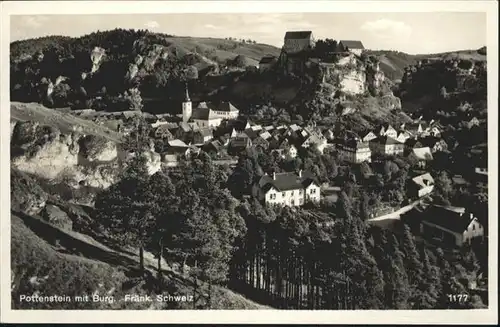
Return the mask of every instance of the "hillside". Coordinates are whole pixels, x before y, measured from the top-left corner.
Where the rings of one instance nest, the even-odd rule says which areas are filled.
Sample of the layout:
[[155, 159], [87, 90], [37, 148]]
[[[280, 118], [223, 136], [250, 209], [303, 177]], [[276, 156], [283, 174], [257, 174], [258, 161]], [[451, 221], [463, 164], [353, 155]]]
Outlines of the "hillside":
[[[26, 309], [187, 309], [194, 307], [192, 302], [148, 302], [137, 303], [124, 301], [124, 294], [150, 295], [157, 294], [188, 295], [193, 293], [192, 280], [163, 263], [163, 290], [156, 289], [158, 278], [155, 271], [156, 260], [152, 254], [145, 253], [147, 272], [143, 277], [137, 273], [138, 258], [136, 249], [110, 247], [82, 232], [92, 221], [92, 210], [84, 206], [58, 201], [56, 197], [44, 191], [34, 179], [24, 174], [12, 171], [12, 209], [11, 224], [11, 242], [12, 302], [13, 308]], [[212, 292], [212, 309], [267, 309], [223, 287], [214, 286]], [[86, 302], [63, 302], [55, 304], [20, 302], [20, 295], [35, 293], [39, 295], [65, 294], [70, 297], [97, 294], [103, 297], [114, 297], [114, 301]], [[73, 227], [69, 229], [59, 222], [53, 221], [49, 224], [41, 216], [47, 217], [39, 205], [41, 198], [44, 206], [55, 206], [63, 211], [66, 218], [71, 220]], [[206, 286], [202, 283], [198, 290], [197, 308], [206, 308]], [[30, 190], [23, 189], [24, 184], [32, 186]], [[19, 210], [38, 211], [27, 214]]]
[[465, 50], [450, 52], [431, 54], [424, 54], [412, 55], [397, 51], [373, 50], [369, 50], [368, 53], [378, 56], [380, 60], [380, 67], [387, 77], [394, 81], [402, 79], [406, 67], [417, 64], [419, 60], [426, 59], [446, 60], [455, 59], [485, 61], [486, 59], [486, 47], [482, 48], [477, 50]]
[[70, 133], [74, 131], [77, 131], [83, 134], [96, 136], [118, 143], [122, 140], [122, 135], [104, 125], [99, 125], [92, 121], [80, 118], [72, 114], [68, 111], [62, 110], [55, 110], [47, 108], [40, 104], [36, 103], [27, 103], [11, 102], [10, 111], [10, 118], [13, 125], [15, 122], [34, 121], [42, 125], [50, 126], [59, 130], [64, 133]]

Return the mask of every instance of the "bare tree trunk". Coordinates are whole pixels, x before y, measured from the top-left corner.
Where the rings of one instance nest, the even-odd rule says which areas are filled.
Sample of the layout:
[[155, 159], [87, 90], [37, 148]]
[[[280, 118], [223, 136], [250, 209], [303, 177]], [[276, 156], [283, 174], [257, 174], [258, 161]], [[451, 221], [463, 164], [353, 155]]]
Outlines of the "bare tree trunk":
[[144, 272], [144, 248], [142, 243], [140, 244], [139, 255], [139, 263], [140, 271], [143, 272]]
[[192, 275], [193, 275], [194, 280], [193, 297], [193, 309], [196, 309], [196, 296], [198, 288], [197, 278], [196, 273], [197, 265], [197, 261], [195, 260], [194, 266], [194, 270]]
[[159, 243], [158, 260], [158, 273], [161, 277], [162, 275], [162, 269], [161, 264], [163, 256], [163, 237], [160, 237]]

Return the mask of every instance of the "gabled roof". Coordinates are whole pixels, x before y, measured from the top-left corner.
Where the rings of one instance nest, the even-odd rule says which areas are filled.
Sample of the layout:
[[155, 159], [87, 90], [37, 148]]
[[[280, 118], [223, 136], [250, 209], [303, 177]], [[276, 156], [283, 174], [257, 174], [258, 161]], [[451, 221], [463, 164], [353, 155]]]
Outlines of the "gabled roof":
[[369, 146], [368, 142], [364, 142], [358, 139], [357, 139], [350, 137], [351, 138], [344, 139], [340, 139], [338, 140], [339, 144], [349, 148], [358, 150], [361, 149], [368, 148]]
[[264, 58], [263, 56], [259, 62], [259, 64], [264, 64], [271, 63], [275, 61], [276, 61], [277, 58], [274, 56], [265, 56]]
[[259, 135], [258, 131], [255, 130], [251, 128], [247, 128], [249, 129], [245, 129], [243, 133], [248, 137], [253, 140], [254, 139], [258, 137]]
[[364, 47], [361, 41], [355, 40], [341, 40], [340, 39], [339, 44], [341, 43], [344, 46], [349, 48], [350, 49], [364, 49]]
[[405, 141], [405, 145], [409, 148], [419, 148], [423, 147], [422, 143], [417, 139], [413, 138], [410, 138]]
[[433, 160], [432, 152], [431, 151], [429, 147], [423, 147], [419, 148], [414, 148], [412, 151], [413, 156], [417, 158], [419, 160], [423, 160], [428, 161]]
[[285, 35], [285, 39], [306, 39], [311, 37], [312, 35], [312, 31], [287, 31]]
[[173, 139], [175, 140], [168, 141], [169, 146], [172, 147], [188, 147], [188, 145], [181, 140], [179, 139]]
[[442, 227], [452, 231], [458, 233], [462, 234], [468, 227], [474, 218], [474, 216], [466, 212], [465, 208], [461, 207], [447, 207], [443, 206], [431, 205], [425, 212], [423, 220]]
[[216, 119], [219, 117], [216, 117], [211, 109], [207, 108], [201, 108], [199, 107], [194, 110], [193, 111], [191, 118], [193, 119], [200, 120], [207, 120]]
[[185, 132], [188, 132], [192, 130], [192, 128], [188, 123], [184, 122], [180, 122], [178, 125], [180, 129], [181, 129]]
[[262, 132], [258, 135], [261, 137], [266, 140], [272, 137], [270, 133], [267, 131], [263, 132]]
[[239, 111], [236, 107], [229, 102], [221, 102], [217, 109], [219, 111], [231, 112], [235, 112]]
[[421, 175], [420, 175], [413, 178], [412, 179], [413, 182], [421, 188], [427, 187], [433, 185], [434, 185], [434, 180], [430, 173], [426, 173]]
[[370, 142], [374, 142], [386, 145], [400, 144], [404, 144], [395, 139], [391, 137], [387, 136], [380, 136], [376, 138], [370, 141]]
[[298, 189], [302, 189], [308, 186], [313, 182], [319, 185], [315, 176], [309, 171], [303, 171], [301, 177], [294, 172], [278, 173], [274, 174], [275, 178], [274, 180], [272, 176], [264, 175], [259, 182], [259, 184], [263, 190], [267, 189], [268, 190], [271, 186], [275, 188], [279, 191], [293, 190]]
[[195, 134], [201, 135], [203, 137], [209, 136], [211, 137], [213, 136], [213, 132], [212, 130], [207, 128], [202, 128], [204, 129], [200, 129], [195, 132]]

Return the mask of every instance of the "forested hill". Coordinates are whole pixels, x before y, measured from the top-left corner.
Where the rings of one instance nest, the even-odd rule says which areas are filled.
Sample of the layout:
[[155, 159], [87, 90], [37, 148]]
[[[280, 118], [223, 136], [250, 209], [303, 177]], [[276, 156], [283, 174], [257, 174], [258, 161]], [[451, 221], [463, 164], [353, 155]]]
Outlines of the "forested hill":
[[11, 75], [11, 99], [15, 101], [43, 103], [50, 107], [105, 108], [112, 106], [118, 110], [122, 109], [120, 104], [126, 106], [126, 99], [134, 96], [128, 90], [138, 88], [143, 98], [154, 98], [161, 97], [167, 99], [178, 91], [176, 86], [183, 86], [185, 81], [191, 82], [209, 74], [223, 75], [258, 63], [261, 57], [268, 55], [280, 55], [278, 48], [250, 40], [180, 37], [141, 30], [114, 29], [116, 30], [92, 33], [78, 38], [55, 36], [13, 42], [10, 49]]
[[[180, 37], [141, 30], [116, 29], [109, 31], [97, 32], [76, 38], [61, 36], [52, 36], [13, 42], [10, 49], [11, 101], [43, 103], [47, 107], [71, 107], [76, 109], [91, 108], [99, 110], [135, 110], [155, 104], [163, 113], [167, 107], [178, 108], [181, 94], [187, 81], [193, 99], [206, 98], [222, 89], [236, 84], [236, 80], [247, 67], [256, 65], [263, 56], [280, 54], [279, 48], [249, 40], [185, 37]], [[486, 48], [481, 49], [429, 55], [411, 55], [394, 51], [366, 51], [379, 57], [380, 68], [388, 79], [394, 81], [401, 80], [406, 68], [425, 58], [437, 58], [445, 60], [453, 58], [485, 60]]]
[[398, 51], [374, 50], [368, 50], [369, 53], [377, 56], [380, 60], [380, 69], [384, 72], [385, 76], [394, 81], [402, 79], [406, 67], [417, 64], [419, 60], [428, 59], [433, 59], [449, 60], [456, 59], [467, 60], [486, 61], [486, 47], [481, 48], [476, 50], [465, 50], [450, 52], [430, 54], [423, 54], [413, 55]]

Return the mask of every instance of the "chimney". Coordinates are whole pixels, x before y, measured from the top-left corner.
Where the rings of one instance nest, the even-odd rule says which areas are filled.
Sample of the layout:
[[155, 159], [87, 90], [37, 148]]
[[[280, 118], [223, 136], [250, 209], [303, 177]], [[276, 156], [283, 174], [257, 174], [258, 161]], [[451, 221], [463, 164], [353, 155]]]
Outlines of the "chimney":
[[273, 180], [276, 180], [276, 174], [277, 173], [273, 172]]
[[470, 213], [470, 220], [473, 220], [474, 218], [474, 217], [473, 213]]
[[302, 175], [302, 170], [303, 169], [299, 170], [299, 176], [301, 179]]

